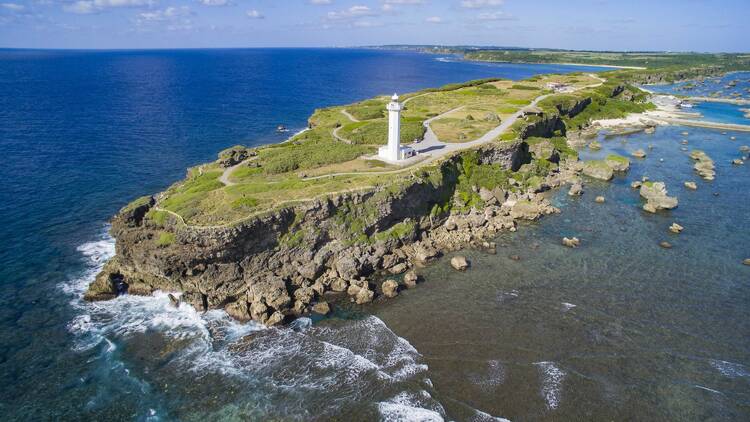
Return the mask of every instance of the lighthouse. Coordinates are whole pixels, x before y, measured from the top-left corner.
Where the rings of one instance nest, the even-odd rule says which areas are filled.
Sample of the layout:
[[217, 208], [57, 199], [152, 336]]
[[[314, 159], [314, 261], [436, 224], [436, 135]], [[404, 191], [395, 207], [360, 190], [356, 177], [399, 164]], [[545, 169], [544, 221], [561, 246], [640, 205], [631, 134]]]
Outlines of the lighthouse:
[[397, 94], [394, 93], [386, 108], [388, 112], [388, 141], [387, 145], [380, 147], [378, 155], [382, 160], [394, 162], [408, 158], [416, 154], [412, 148], [400, 146], [400, 113], [403, 108], [402, 104], [398, 102], [399, 98]]

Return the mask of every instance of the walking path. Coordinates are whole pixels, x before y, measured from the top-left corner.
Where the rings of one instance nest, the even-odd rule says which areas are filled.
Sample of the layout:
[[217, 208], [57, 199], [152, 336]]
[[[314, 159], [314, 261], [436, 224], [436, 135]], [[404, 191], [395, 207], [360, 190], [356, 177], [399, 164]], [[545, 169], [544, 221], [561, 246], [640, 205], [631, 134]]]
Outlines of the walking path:
[[360, 122], [360, 120], [359, 120], [352, 115], [347, 111], [344, 109], [343, 109], [339, 111], [347, 117], [347, 118], [353, 122]]

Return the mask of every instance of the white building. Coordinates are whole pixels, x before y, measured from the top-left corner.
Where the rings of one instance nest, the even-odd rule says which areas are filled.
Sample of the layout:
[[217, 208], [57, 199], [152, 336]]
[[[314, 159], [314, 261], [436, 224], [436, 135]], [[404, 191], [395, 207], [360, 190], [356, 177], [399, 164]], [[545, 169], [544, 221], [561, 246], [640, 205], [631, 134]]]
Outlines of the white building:
[[400, 145], [400, 111], [404, 108], [398, 101], [398, 94], [393, 94], [391, 102], [386, 106], [389, 113], [388, 122], [389, 122], [388, 135], [388, 141], [387, 145], [380, 147], [378, 155], [382, 160], [394, 162], [406, 159], [416, 155], [416, 151], [410, 147]]

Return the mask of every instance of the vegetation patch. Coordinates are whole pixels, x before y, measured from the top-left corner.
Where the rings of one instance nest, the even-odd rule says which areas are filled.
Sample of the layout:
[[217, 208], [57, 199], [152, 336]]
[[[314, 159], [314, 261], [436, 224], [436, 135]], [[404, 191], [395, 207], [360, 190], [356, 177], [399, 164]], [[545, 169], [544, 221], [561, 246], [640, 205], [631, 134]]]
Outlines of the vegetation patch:
[[175, 235], [174, 233], [166, 232], [160, 232], [158, 237], [155, 240], [156, 245], [161, 246], [167, 246], [173, 244], [175, 240]]

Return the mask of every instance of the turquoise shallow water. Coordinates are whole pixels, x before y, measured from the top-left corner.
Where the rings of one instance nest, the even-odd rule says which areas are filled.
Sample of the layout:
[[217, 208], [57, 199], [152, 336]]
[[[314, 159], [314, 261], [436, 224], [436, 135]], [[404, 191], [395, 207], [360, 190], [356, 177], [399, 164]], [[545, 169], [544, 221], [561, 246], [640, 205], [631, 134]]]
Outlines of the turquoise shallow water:
[[733, 72], [721, 77], [707, 78], [703, 82], [697, 81], [685, 81], [672, 84], [654, 85], [650, 85], [648, 88], [653, 91], [661, 93], [677, 94], [691, 96], [702, 96], [707, 97], [717, 93], [721, 97], [727, 98], [736, 96], [733, 94], [738, 94], [737, 98], [744, 99], [750, 99], [750, 72]]
[[[451, 270], [446, 259], [422, 272], [428, 281], [398, 298], [395, 305], [384, 305], [375, 312], [397, 333], [405, 337], [424, 355], [436, 393], [452, 415], [472, 414], [473, 409], [515, 420], [746, 420], [750, 414], [750, 268], [740, 262], [750, 254], [748, 219], [750, 207], [745, 188], [750, 176], [747, 166], [731, 166], [730, 160], [739, 156], [738, 147], [750, 141], [747, 134], [663, 126], [654, 133], [602, 139], [603, 149], [595, 153], [582, 151], [581, 158], [600, 158], [611, 152], [627, 155], [637, 148], [655, 147], [644, 160], [633, 159], [631, 170], [610, 183], [587, 180], [583, 197], [569, 197], [564, 190], [549, 194], [562, 213], [498, 237], [498, 255], [467, 252], [474, 265], [465, 275]], [[680, 198], [679, 208], [653, 215], [641, 211], [642, 200], [628, 184], [645, 176], [666, 182], [670, 193]], [[692, 172], [692, 163], [679, 141], [687, 137], [690, 148], [704, 149], [717, 163], [717, 180], [705, 183]], [[574, 251], [559, 244], [562, 236], [579, 236], [583, 245]], [[671, 234], [667, 227], [675, 220], [686, 228], [681, 235]], [[689, 191], [681, 185], [689, 179], [698, 182], [698, 191]], [[657, 245], [665, 239], [674, 245], [668, 250]], [[606, 198], [604, 205], [593, 202], [598, 194]]]
[[[94, 304], [81, 303], [80, 294], [104, 261], [115, 252], [104, 221], [131, 197], [161, 189], [182, 175], [186, 166], [214, 158], [216, 151], [233, 144], [275, 141], [278, 122], [297, 129], [314, 107], [351, 101], [397, 88], [402, 91], [498, 74], [515, 78], [572, 68], [477, 64], [436, 60], [434, 56], [380, 52], [313, 50], [82, 53], [78, 52], [2, 52], [0, 138], [7, 165], [3, 167], [2, 235], [0, 324], [0, 413], [6, 420], [492, 420], [494, 416], [522, 420], [744, 420], [750, 418], [750, 268], [740, 264], [749, 255], [747, 186], [750, 166], [731, 166], [740, 145], [750, 145], [750, 135], [675, 127], [601, 141], [605, 149], [585, 158], [655, 145], [648, 157], [611, 183], [589, 182], [581, 199], [557, 191], [549, 194], [563, 212], [499, 237], [497, 256], [466, 251], [474, 266], [466, 273], [453, 273], [446, 258], [421, 271], [426, 281], [397, 298], [361, 308], [341, 308], [329, 319], [301, 319], [290, 327], [268, 330], [233, 322], [220, 310], [200, 315], [187, 306], [172, 309], [166, 296], [130, 297]], [[665, 182], [681, 203], [675, 211], [646, 215], [628, 182], [643, 175]], [[687, 129], [690, 148], [700, 147], [717, 161], [717, 180], [700, 182], [679, 142]], [[582, 238], [582, 247], [573, 251], [559, 245], [562, 235]], [[665, 229], [674, 220], [686, 227], [681, 235], [672, 235]], [[687, 179], [699, 182], [695, 193], [681, 187]], [[668, 239], [675, 247], [665, 251], [656, 244]], [[600, 193], [608, 199], [604, 205], [592, 201]]]

